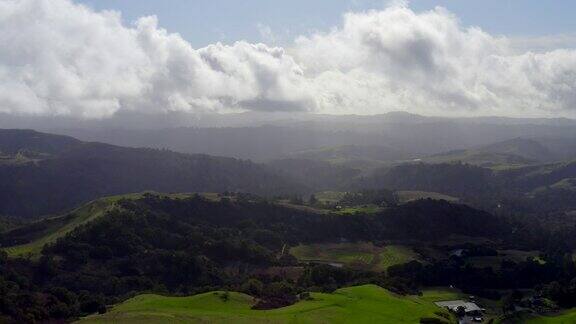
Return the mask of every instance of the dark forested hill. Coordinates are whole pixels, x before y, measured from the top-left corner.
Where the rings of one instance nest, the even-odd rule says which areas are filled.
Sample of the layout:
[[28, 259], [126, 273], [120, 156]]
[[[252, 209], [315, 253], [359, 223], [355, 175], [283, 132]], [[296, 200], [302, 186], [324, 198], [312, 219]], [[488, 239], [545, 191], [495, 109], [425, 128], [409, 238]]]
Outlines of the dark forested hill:
[[[80, 223], [78, 218], [93, 220], [90, 224], [107, 223], [116, 212], [111, 206], [120, 206], [123, 215], [120, 219], [131, 220], [122, 226], [125, 231], [148, 229], [158, 226], [168, 226], [163, 230], [180, 232], [190, 225], [223, 228], [233, 228], [244, 233], [243, 238], [251, 238], [253, 230], [270, 232], [266, 236], [274, 236], [274, 245], [269, 247], [280, 248], [282, 244], [295, 245], [300, 243], [323, 242], [334, 242], [342, 239], [375, 241], [392, 239], [433, 241], [453, 234], [480, 237], [497, 237], [505, 232], [506, 225], [491, 214], [466, 206], [437, 200], [423, 199], [388, 208], [376, 214], [364, 214], [343, 217], [337, 214], [325, 214], [309, 212], [276, 204], [258, 198], [209, 200], [198, 195], [173, 197], [149, 193], [141, 195], [132, 195], [125, 198], [105, 199], [100, 200], [107, 208], [86, 209], [88, 213], [105, 211], [105, 215], [98, 218], [90, 218], [85, 212], [73, 213], [64, 216], [42, 220], [3, 234], [0, 244], [6, 246], [26, 244], [36, 240], [42, 241], [43, 230], [47, 230], [51, 233], [59, 232], [58, 228], [68, 228], [74, 224]], [[110, 238], [105, 229], [99, 228], [101, 239]], [[94, 227], [88, 224], [88, 226], [78, 226], [76, 232], [81, 232]], [[146, 220], [147, 215], [155, 215], [156, 220]], [[84, 242], [97, 246], [95, 239]], [[75, 241], [79, 236], [73, 235], [67, 239]], [[189, 225], [174, 225], [181, 222]], [[154, 223], [161, 219], [165, 219], [158, 224]]]
[[14, 155], [22, 152], [26, 152], [49, 155], [58, 154], [77, 146], [82, 142], [72, 137], [42, 133], [31, 130], [15, 129], [0, 129], [0, 155]]
[[333, 164], [325, 161], [321, 161], [305, 159], [289, 158], [270, 161], [266, 165], [270, 168], [295, 180], [317, 191], [328, 190], [334, 190], [347, 189], [353, 179], [361, 174], [361, 170], [344, 165]]
[[[302, 189], [263, 166], [247, 161], [203, 155], [189, 155], [163, 150], [136, 148], [128, 148], [98, 143], [84, 143], [67, 137], [63, 137], [29, 131], [11, 131], [0, 133], [0, 143], [13, 143], [12, 145], [4, 144], [3, 151], [9, 154], [17, 154], [23, 150], [38, 152], [34, 159], [25, 159], [17, 163], [0, 163], [0, 214], [19, 216], [36, 216], [58, 212], [84, 202], [103, 196], [148, 190], [171, 192], [214, 191], [238, 191], [265, 194], [291, 193]], [[9, 139], [2, 140], [4, 135]]]
[[361, 178], [355, 182], [355, 186], [359, 188], [430, 191], [446, 194], [461, 198], [463, 202], [472, 204], [477, 207], [494, 211], [524, 212], [530, 214], [556, 212], [568, 213], [576, 210], [576, 162], [560, 162], [496, 170], [463, 163], [450, 163], [430, 164], [424, 163], [406, 164], [393, 167], [379, 169], [369, 176]]
[[434, 164], [419, 163], [401, 165], [391, 168], [385, 168], [378, 170], [371, 175], [360, 180], [358, 185], [362, 187], [375, 188], [385, 188], [397, 190], [418, 190], [439, 192], [460, 197], [471, 194], [493, 190], [497, 179], [494, 172], [489, 169], [462, 163], [450, 163]]

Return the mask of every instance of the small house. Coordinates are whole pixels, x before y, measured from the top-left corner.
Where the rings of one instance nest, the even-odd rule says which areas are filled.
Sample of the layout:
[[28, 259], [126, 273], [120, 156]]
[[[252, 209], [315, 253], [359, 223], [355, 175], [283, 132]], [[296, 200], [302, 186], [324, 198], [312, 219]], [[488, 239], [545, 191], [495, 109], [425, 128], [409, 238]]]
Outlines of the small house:
[[452, 301], [448, 301], [436, 302], [435, 304], [441, 307], [445, 308], [454, 313], [458, 313], [459, 309], [463, 309], [464, 313], [468, 316], [478, 316], [482, 315], [483, 309], [473, 302], [469, 302], [462, 300], [456, 300]]

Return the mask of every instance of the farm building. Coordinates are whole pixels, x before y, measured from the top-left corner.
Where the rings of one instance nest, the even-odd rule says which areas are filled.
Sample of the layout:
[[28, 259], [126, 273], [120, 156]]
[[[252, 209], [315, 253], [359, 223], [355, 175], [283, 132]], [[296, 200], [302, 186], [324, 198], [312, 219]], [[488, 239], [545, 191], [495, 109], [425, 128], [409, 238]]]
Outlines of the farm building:
[[459, 308], [462, 307], [466, 315], [470, 316], [474, 316], [481, 315], [484, 310], [476, 304], [472, 302], [468, 302], [463, 300], [455, 300], [453, 301], [448, 301], [436, 302], [435, 304], [439, 306], [447, 309], [452, 312], [457, 313]]

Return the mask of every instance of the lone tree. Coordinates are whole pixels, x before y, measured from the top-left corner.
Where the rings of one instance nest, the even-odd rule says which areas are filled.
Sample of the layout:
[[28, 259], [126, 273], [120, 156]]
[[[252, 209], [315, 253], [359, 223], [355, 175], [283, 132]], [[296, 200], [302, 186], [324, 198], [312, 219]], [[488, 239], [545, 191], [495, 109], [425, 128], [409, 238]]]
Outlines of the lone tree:
[[225, 291], [224, 293], [220, 295], [220, 299], [224, 302], [225, 302], [229, 301], [230, 297], [230, 295], [228, 291]]

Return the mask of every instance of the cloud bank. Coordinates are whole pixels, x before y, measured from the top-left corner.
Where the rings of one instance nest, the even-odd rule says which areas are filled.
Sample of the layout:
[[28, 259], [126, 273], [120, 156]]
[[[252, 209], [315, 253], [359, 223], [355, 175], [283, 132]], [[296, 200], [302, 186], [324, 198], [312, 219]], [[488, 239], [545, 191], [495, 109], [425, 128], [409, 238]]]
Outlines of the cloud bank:
[[142, 111], [154, 113], [169, 111], [204, 112], [224, 112], [248, 110], [269, 111], [304, 111], [338, 114], [372, 114], [400, 110], [427, 114], [572, 116], [576, 110], [576, 51], [567, 49], [520, 53], [508, 38], [489, 35], [478, 28], [464, 28], [455, 16], [441, 8], [417, 14], [402, 3], [377, 11], [344, 14], [342, 25], [325, 32], [301, 36], [284, 48], [240, 41], [230, 45], [218, 43], [197, 50], [178, 35], [159, 28], [156, 17], [144, 17], [129, 25], [123, 24], [120, 13], [113, 11], [98, 12], [68, 0], [0, 0], [0, 82], [0, 112], [15, 114], [64, 115], [88, 118], [104, 118], [120, 111]]

